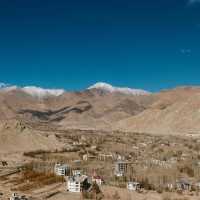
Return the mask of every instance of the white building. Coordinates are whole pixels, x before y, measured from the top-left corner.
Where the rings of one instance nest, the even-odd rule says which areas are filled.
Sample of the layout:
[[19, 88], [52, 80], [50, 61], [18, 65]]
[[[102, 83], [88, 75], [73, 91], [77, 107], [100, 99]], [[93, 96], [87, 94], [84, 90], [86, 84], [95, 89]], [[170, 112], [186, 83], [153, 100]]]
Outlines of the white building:
[[141, 187], [140, 183], [136, 182], [128, 182], [127, 185], [127, 189], [129, 190], [136, 191], [140, 189]]
[[68, 179], [67, 184], [67, 190], [70, 192], [81, 192], [81, 182], [79, 180], [78, 181], [76, 177], [72, 177]]
[[56, 175], [61, 176], [66, 176], [70, 169], [68, 165], [64, 164], [63, 165], [61, 164], [56, 164], [54, 168], [54, 171]]
[[115, 169], [114, 174], [119, 177], [123, 176], [127, 173], [128, 167], [128, 162], [119, 160], [115, 163]]
[[67, 181], [67, 191], [72, 192], [80, 192], [84, 189], [88, 189], [91, 185], [88, 180], [88, 177], [85, 175], [80, 175], [82, 176], [77, 175], [75, 176], [69, 177]]
[[83, 155], [83, 160], [86, 161], [93, 160], [97, 159], [97, 157], [92, 155], [86, 154]]

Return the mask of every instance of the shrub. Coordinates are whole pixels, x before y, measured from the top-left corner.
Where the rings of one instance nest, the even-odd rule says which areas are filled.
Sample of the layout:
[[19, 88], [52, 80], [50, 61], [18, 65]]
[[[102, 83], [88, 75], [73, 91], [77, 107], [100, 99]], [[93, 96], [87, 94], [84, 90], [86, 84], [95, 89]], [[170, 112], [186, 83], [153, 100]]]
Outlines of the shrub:
[[149, 183], [149, 182], [148, 178], [146, 178], [142, 180], [141, 183], [142, 188], [146, 189], [147, 190], [154, 190], [155, 189], [153, 185]]
[[41, 154], [50, 153], [50, 151], [42, 150], [38, 150], [34, 151], [24, 152], [23, 155], [29, 157], [35, 158], [36, 156]]
[[50, 173], [42, 173], [36, 172], [30, 169], [31, 168], [26, 168], [22, 173], [21, 177], [17, 178], [15, 181], [16, 184], [24, 184], [15, 189], [21, 191], [26, 191], [31, 189], [36, 188], [43, 186], [52, 184], [56, 183], [60, 183], [64, 182], [64, 178], [62, 177], [55, 176], [54, 174]]

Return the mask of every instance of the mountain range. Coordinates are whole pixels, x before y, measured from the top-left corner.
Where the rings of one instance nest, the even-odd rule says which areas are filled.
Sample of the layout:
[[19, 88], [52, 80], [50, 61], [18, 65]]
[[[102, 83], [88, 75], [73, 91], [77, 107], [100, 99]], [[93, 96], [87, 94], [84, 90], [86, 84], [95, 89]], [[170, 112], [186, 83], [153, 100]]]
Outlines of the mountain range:
[[[13, 144], [12, 140], [16, 142], [16, 138], [27, 138], [33, 141], [38, 132], [49, 131], [61, 131], [70, 129], [97, 130], [111, 131], [116, 130], [131, 132], [158, 134], [191, 135], [198, 135], [200, 131], [200, 87], [180, 87], [168, 90], [164, 90], [157, 93], [152, 93], [143, 90], [117, 87], [104, 83], [98, 83], [82, 91], [70, 92], [60, 89], [45, 89], [32, 86], [21, 87], [4, 84], [0, 84], [0, 143], [1, 149], [7, 142]], [[50, 138], [50, 142], [39, 136], [41, 143], [33, 142], [32, 147], [40, 148], [36, 145], [43, 144], [43, 146], [55, 143], [54, 138]]]

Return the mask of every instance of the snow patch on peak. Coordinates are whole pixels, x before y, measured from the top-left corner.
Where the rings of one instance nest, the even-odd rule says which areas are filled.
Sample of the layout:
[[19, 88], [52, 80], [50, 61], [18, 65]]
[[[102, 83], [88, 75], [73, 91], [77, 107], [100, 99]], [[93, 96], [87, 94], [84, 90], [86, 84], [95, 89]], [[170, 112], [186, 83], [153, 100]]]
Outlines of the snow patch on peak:
[[58, 96], [62, 95], [65, 91], [62, 89], [46, 89], [34, 86], [30, 86], [20, 87], [13, 85], [2, 83], [0, 83], [0, 91], [6, 92], [14, 90], [18, 90], [17, 89], [22, 91], [34, 97], [41, 98], [43, 98], [51, 96]]
[[88, 89], [101, 89], [106, 90], [112, 92], [114, 92], [114, 87], [111, 85], [106, 83], [100, 82], [97, 83], [89, 87]]
[[62, 95], [65, 91], [62, 89], [44, 89], [39, 87], [31, 86], [27, 86], [22, 88], [21, 89], [21, 90], [27, 93], [32, 96], [40, 98], [42, 98], [50, 96], [58, 96]]
[[0, 83], [0, 90], [5, 91], [9, 91], [17, 89], [17, 86], [4, 83]]
[[125, 87], [115, 87], [109, 84], [101, 82], [99, 82], [93, 85], [88, 88], [89, 90], [94, 89], [98, 89], [106, 91], [111, 93], [115, 92], [124, 93], [122, 94], [137, 95], [147, 95], [151, 93], [149, 92], [144, 90], [138, 89], [133, 89]]

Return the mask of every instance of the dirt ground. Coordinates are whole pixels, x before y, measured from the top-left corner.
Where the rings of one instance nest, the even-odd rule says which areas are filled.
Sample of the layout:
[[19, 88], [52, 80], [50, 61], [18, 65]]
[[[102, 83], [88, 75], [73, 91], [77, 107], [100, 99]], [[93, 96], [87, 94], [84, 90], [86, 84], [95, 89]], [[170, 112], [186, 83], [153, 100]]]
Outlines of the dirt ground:
[[[127, 189], [123, 189], [115, 187], [107, 186], [102, 186], [101, 189], [104, 195], [104, 200], [118, 200], [116, 199], [123, 200], [163, 200], [168, 199], [165, 197], [169, 197], [169, 200], [199, 200], [200, 196], [198, 196], [194, 193], [189, 194], [185, 195], [179, 195], [175, 193], [166, 193], [158, 194], [157, 192], [151, 191], [140, 193], [129, 191]], [[29, 193], [21, 194], [20, 192], [20, 195], [25, 195], [31, 199], [38, 200], [42, 200], [46, 199], [51, 200], [82, 200], [82, 198], [80, 193], [72, 193], [68, 192], [65, 190], [66, 186], [65, 183], [63, 184], [55, 184], [42, 188], [35, 190], [27, 192]], [[2, 198], [0, 198], [0, 199], [7, 200], [11, 195], [11, 194], [16, 191], [11, 191], [10, 189], [10, 185], [5, 183], [7, 182], [1, 180], [0, 183], [0, 192], [4, 193]]]
[[[141, 193], [127, 191], [127, 189], [122, 189], [114, 187], [106, 186], [102, 186], [101, 189], [103, 192], [104, 196], [104, 200], [118, 200], [116, 199], [123, 200], [163, 200], [167, 198], [165, 197], [168, 197], [173, 200], [199, 200], [200, 198], [199, 196], [195, 196], [193, 193], [194, 196], [186, 195], [179, 195], [175, 193], [165, 193], [159, 194], [156, 192], [151, 191], [144, 193], [146, 192], [139, 194]], [[71, 193], [67, 192], [62, 192], [48, 199], [51, 200], [80, 200], [82, 199], [80, 194]], [[117, 193], [119, 198], [116, 198], [116, 193]]]

